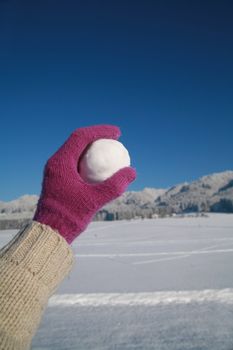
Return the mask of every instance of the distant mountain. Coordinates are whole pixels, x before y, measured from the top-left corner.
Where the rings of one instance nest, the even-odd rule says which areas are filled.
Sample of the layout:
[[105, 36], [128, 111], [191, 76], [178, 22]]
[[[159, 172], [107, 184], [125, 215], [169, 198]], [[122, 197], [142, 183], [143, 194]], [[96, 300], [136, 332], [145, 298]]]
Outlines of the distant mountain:
[[21, 216], [31, 217], [35, 209], [39, 197], [36, 195], [23, 195], [17, 199], [7, 202], [0, 201], [0, 217], [1, 217], [12, 215], [23, 217]]
[[[164, 189], [146, 188], [141, 191], [132, 191], [124, 193], [121, 197], [108, 204], [96, 214], [96, 220], [108, 220], [138, 217], [153, 217], [157, 215], [161, 216], [173, 213], [202, 212], [233, 212], [233, 171], [224, 171], [226, 172], [216, 173], [202, 177], [190, 183], [186, 182], [179, 184], [168, 189]], [[5, 227], [10, 228], [13, 222], [24, 223], [32, 218], [34, 212], [38, 201], [38, 196], [34, 195], [25, 195], [17, 199], [7, 202], [0, 201], [0, 229]]]
[[145, 189], [139, 192], [127, 192], [118, 199], [105, 206], [105, 207], [98, 215], [103, 217], [105, 216], [111, 220], [111, 217], [116, 218], [140, 216], [145, 217], [153, 217], [156, 213], [161, 216], [173, 213], [198, 212], [207, 212], [211, 211], [222, 212], [233, 212], [233, 171], [224, 171], [226, 172], [216, 173], [202, 177], [197, 180], [190, 183], [186, 182], [179, 184], [168, 189]]
[[155, 203], [158, 208], [169, 208], [177, 213], [182, 212], [188, 212], [195, 211], [193, 212], [206, 211], [214, 211], [233, 212], [233, 207], [231, 208], [233, 201], [233, 171], [224, 171], [226, 172], [216, 173], [202, 177], [197, 180], [190, 183], [184, 183], [173, 187], [160, 196], [155, 201]]
[[23, 226], [30, 221], [33, 216], [38, 200], [38, 195], [25, 195], [17, 199], [7, 202], [0, 201], [0, 229], [12, 229], [19, 228]]

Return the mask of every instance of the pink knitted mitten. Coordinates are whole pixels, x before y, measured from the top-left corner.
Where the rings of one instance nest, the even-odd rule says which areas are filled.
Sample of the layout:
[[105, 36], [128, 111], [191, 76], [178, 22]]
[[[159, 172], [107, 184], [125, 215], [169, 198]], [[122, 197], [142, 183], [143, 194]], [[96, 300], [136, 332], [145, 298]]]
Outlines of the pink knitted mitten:
[[107, 180], [97, 184], [90, 184], [85, 182], [80, 176], [77, 169], [79, 160], [83, 152], [89, 144], [96, 140], [101, 138], [118, 139], [120, 135], [120, 131], [118, 127], [109, 125], [98, 125], [75, 130], [68, 139], [47, 162], [44, 169], [44, 175], [41, 194], [33, 220], [48, 225], [59, 232], [66, 240], [70, 244], [87, 226], [97, 211], [108, 202], [118, 197], [125, 191], [127, 187], [136, 177], [136, 173], [133, 168], [127, 167], [120, 170]]

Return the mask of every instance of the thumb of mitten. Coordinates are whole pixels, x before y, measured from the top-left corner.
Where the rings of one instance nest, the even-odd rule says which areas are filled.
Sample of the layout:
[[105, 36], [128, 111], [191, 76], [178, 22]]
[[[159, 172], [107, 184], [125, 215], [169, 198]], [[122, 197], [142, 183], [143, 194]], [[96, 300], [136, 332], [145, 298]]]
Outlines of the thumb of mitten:
[[100, 201], [99, 205], [102, 206], [109, 202], [110, 201], [115, 199], [124, 193], [124, 192], [130, 183], [135, 180], [136, 176], [136, 170], [131, 167], [125, 167], [116, 172], [116, 173], [109, 178], [103, 182], [97, 185], [95, 185], [95, 189], [98, 193], [99, 195]]

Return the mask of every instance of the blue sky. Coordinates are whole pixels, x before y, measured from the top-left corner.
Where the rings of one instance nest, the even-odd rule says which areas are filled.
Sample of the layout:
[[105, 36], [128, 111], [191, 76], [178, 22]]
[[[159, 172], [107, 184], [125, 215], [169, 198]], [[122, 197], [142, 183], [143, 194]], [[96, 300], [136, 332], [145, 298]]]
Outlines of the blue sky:
[[81, 126], [106, 123], [120, 126], [122, 131], [122, 141], [130, 151], [133, 166], [137, 169], [137, 179], [130, 189], [137, 190], [147, 187], [165, 188], [184, 181], [189, 181], [210, 173], [233, 169], [233, 64], [233, 1], [146, 1], [97, 1], [31, 1], [9, 0], [0, 2], [0, 85], [1, 149], [0, 200], [10, 200], [24, 194], [40, 194], [43, 167], [47, 159], [65, 140], [73, 130]]

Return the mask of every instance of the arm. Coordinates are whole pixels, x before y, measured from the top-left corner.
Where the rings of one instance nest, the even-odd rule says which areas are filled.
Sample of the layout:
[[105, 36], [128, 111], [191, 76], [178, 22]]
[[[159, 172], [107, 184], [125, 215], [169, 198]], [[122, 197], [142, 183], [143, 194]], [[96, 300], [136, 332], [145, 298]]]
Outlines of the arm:
[[60, 283], [69, 272], [73, 264], [74, 260], [72, 250], [63, 237], [49, 227], [40, 223], [34, 221], [18, 233], [4, 248], [0, 250], [0, 350], [13, 349], [21, 350], [29, 348], [33, 336], [40, 322], [43, 312], [46, 307], [49, 298], [54, 292]]
[[80, 177], [77, 168], [78, 163], [83, 152], [90, 143], [100, 138], [107, 138], [118, 139], [120, 132], [117, 127], [105, 125], [76, 129], [68, 139], [48, 161], [45, 166], [41, 193], [33, 221], [23, 229], [4, 247], [0, 251], [0, 350], [24, 350], [30, 348], [31, 341], [38, 327], [49, 298], [53, 293], [70, 270], [74, 260], [70, 245], [79, 234], [83, 232], [97, 211], [107, 203], [121, 195], [136, 176], [135, 170], [130, 167], [123, 168], [103, 182], [95, 185], [86, 183]]

